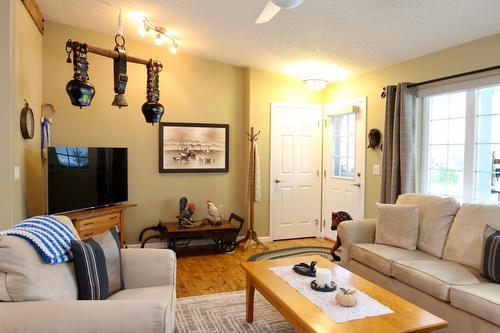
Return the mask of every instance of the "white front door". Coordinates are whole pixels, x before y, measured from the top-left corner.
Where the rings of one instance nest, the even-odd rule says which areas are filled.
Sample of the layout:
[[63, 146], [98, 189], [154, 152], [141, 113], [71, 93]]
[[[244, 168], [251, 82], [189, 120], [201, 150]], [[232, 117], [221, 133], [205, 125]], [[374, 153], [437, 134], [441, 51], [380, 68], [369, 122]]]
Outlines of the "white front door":
[[274, 240], [317, 236], [319, 232], [319, 222], [321, 218], [321, 188], [322, 130], [321, 126], [322, 114], [322, 105], [300, 105], [271, 103], [271, 162], [270, 171], [270, 220], [271, 236]]
[[325, 130], [323, 136], [323, 192], [322, 215], [322, 236], [336, 240], [336, 231], [331, 231], [331, 216], [332, 212], [344, 211], [348, 213], [355, 219], [364, 218], [365, 168], [365, 154], [366, 146], [365, 142], [366, 124], [366, 97], [339, 104], [325, 106], [324, 119]]

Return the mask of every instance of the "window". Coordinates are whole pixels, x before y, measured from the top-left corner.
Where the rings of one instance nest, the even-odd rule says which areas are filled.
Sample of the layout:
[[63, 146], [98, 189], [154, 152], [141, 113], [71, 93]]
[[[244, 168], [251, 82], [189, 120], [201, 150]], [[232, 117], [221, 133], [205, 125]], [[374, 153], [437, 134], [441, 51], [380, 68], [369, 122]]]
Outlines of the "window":
[[500, 85], [483, 87], [478, 86], [448, 93], [426, 95], [423, 99], [423, 112], [422, 192], [437, 195], [454, 197], [463, 202], [500, 203]]
[[355, 113], [349, 113], [347, 114], [337, 115], [332, 117], [333, 127], [333, 149], [332, 156], [333, 160], [332, 167], [332, 176], [337, 177], [351, 178], [354, 179], [355, 161]]

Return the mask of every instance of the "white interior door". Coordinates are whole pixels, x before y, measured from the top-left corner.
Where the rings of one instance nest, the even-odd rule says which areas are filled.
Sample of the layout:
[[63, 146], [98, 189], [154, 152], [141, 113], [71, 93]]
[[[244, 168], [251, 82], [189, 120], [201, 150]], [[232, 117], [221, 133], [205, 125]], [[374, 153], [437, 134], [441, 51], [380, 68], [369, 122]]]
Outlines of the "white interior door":
[[319, 232], [319, 222], [321, 218], [321, 187], [322, 131], [322, 105], [301, 105], [273, 103], [271, 107], [271, 150], [270, 195], [270, 220], [271, 236], [274, 240], [318, 236]]
[[365, 178], [365, 154], [366, 146], [365, 142], [366, 124], [366, 96], [352, 101], [326, 106], [324, 114], [324, 122], [325, 128], [323, 136], [323, 188], [322, 211], [322, 236], [336, 240], [336, 231], [331, 231], [331, 212], [343, 211], [347, 212], [355, 219], [364, 218]]

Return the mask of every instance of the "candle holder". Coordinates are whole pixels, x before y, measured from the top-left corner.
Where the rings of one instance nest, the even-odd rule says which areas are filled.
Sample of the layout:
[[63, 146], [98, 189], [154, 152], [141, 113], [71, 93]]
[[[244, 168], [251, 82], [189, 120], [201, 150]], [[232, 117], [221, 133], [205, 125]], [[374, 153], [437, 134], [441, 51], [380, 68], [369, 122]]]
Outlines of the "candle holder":
[[312, 261], [310, 264], [302, 263], [294, 265], [293, 270], [297, 273], [301, 275], [313, 277], [316, 277], [316, 270], [315, 266], [317, 262], [318, 261]]
[[319, 286], [316, 281], [317, 280], [313, 280], [310, 285], [312, 289], [317, 291], [324, 292], [332, 292], [336, 290], [337, 288], [337, 286], [335, 282], [333, 281], [330, 282], [330, 286], [324, 285], [324, 287]]

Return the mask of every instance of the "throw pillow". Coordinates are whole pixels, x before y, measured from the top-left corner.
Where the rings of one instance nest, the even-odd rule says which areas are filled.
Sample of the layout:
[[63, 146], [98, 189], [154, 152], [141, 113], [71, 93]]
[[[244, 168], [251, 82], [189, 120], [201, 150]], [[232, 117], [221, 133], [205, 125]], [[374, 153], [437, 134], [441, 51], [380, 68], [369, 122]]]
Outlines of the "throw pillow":
[[76, 240], [71, 242], [71, 248], [73, 253], [75, 270], [77, 279], [79, 300], [101, 300], [124, 288], [121, 275], [120, 250], [117, 228], [113, 227], [108, 231], [85, 240]]
[[401, 205], [377, 204], [378, 217], [376, 227], [375, 243], [389, 245], [411, 250], [416, 250], [418, 237], [419, 219], [419, 210], [417, 205]]
[[500, 231], [494, 229], [490, 226], [486, 225], [484, 233], [483, 252], [481, 259], [481, 274], [487, 278], [497, 283], [500, 283], [500, 260], [497, 259], [500, 258]]

